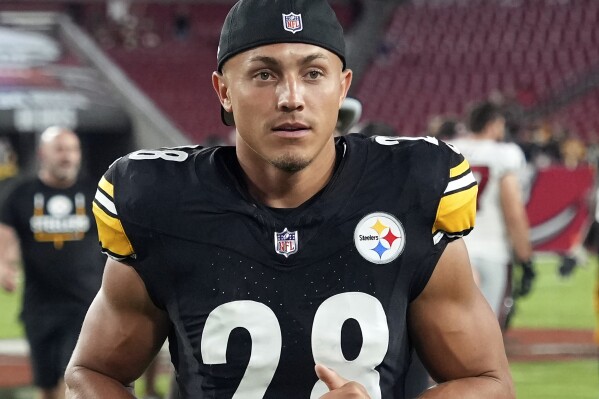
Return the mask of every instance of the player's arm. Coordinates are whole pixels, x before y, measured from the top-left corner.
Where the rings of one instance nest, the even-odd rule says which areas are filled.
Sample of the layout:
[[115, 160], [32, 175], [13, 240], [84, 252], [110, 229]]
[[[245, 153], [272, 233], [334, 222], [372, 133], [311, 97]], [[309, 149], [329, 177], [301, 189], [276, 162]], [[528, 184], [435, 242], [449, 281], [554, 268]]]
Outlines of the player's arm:
[[439, 384], [423, 393], [422, 398], [488, 398], [515, 398], [513, 385], [499, 325], [493, 312], [474, 283], [467, 251], [462, 238], [448, 244], [424, 290], [410, 305], [408, 325], [411, 337], [422, 360], [431, 375]]
[[525, 208], [517, 175], [514, 173], [507, 173], [500, 181], [500, 200], [508, 234], [517, 259], [518, 261], [523, 262], [529, 261], [532, 256], [532, 247], [530, 241], [529, 226], [528, 219]]
[[15, 231], [12, 227], [6, 224], [0, 223], [0, 286], [6, 291], [11, 292], [15, 290], [17, 285], [17, 281], [20, 259], [20, 245], [19, 240]]
[[87, 399], [102, 398], [134, 398], [128, 388], [144, 371], [158, 352], [166, 339], [170, 325], [166, 314], [155, 306], [149, 297], [143, 281], [133, 268], [109, 259], [106, 265], [101, 289], [94, 300], [86, 316], [79, 339], [66, 371], [67, 398], [83, 398]]

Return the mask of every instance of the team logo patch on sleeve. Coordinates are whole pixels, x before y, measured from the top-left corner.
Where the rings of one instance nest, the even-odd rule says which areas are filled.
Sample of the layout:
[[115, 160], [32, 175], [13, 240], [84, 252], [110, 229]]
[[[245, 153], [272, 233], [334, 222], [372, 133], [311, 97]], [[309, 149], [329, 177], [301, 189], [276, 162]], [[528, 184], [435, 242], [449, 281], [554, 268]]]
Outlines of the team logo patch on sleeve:
[[290, 13], [288, 14], [282, 14], [283, 20], [284, 29], [294, 34], [299, 31], [303, 30], [302, 16], [299, 14]]
[[359, 253], [367, 260], [376, 264], [385, 264], [393, 261], [403, 252], [406, 240], [404, 228], [397, 218], [390, 214], [381, 212], [377, 212], [368, 215], [361, 219], [354, 232], [354, 239], [355, 245]]
[[286, 228], [281, 232], [274, 232], [275, 249], [276, 253], [283, 255], [287, 258], [298, 251], [298, 231], [290, 231]]

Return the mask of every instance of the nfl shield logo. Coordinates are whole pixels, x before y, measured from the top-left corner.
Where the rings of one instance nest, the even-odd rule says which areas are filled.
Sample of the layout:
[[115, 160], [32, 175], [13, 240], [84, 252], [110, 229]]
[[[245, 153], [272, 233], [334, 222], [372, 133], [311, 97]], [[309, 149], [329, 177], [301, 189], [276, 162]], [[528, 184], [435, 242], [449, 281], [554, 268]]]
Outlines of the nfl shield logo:
[[285, 30], [290, 32], [294, 34], [302, 30], [303, 28], [302, 19], [301, 14], [288, 13], [290, 14], [282, 14], [283, 18], [283, 25]]
[[275, 240], [275, 251], [279, 254], [283, 255], [287, 258], [288, 256], [297, 252], [298, 248], [298, 231], [291, 232], [286, 228], [281, 232], [274, 232]]

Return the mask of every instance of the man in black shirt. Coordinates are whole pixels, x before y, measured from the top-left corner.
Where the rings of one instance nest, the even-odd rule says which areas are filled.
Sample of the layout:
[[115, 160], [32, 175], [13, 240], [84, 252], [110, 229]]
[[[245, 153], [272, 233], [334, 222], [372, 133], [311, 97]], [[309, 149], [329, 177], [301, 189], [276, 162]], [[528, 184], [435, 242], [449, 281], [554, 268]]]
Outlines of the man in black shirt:
[[50, 127], [41, 134], [38, 154], [40, 167], [36, 176], [15, 183], [0, 211], [0, 284], [6, 291], [14, 291], [21, 262], [25, 281], [21, 316], [30, 348], [31, 360], [35, 386], [40, 389], [41, 398], [64, 398], [63, 374], [77, 339], [86, 311], [100, 287], [105, 257], [97, 252], [98, 234], [90, 206], [95, 192], [95, 185], [79, 178], [81, 159], [80, 143], [76, 133], [59, 127]]

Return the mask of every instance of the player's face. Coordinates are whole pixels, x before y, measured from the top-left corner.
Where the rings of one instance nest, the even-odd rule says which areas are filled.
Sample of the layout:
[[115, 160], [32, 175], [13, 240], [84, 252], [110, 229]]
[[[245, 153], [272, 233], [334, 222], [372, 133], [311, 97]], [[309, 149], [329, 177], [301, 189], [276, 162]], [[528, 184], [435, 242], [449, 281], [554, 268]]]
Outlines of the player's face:
[[351, 70], [342, 71], [342, 62], [335, 54], [317, 46], [298, 43], [283, 43], [258, 47], [235, 56], [225, 64], [222, 76], [215, 74], [213, 82], [225, 109], [233, 111], [237, 132], [237, 150], [240, 157], [263, 160], [281, 170], [293, 173], [303, 169], [314, 161], [331, 140], [336, 125], [339, 109], [351, 83]]
[[81, 151], [79, 139], [72, 133], [68, 132], [64, 132], [57, 135], [51, 140], [44, 144], [40, 147], [41, 163], [41, 167], [46, 171], [49, 176], [57, 181], [64, 182], [71, 182], [76, 179], [80, 169], [81, 159]]

